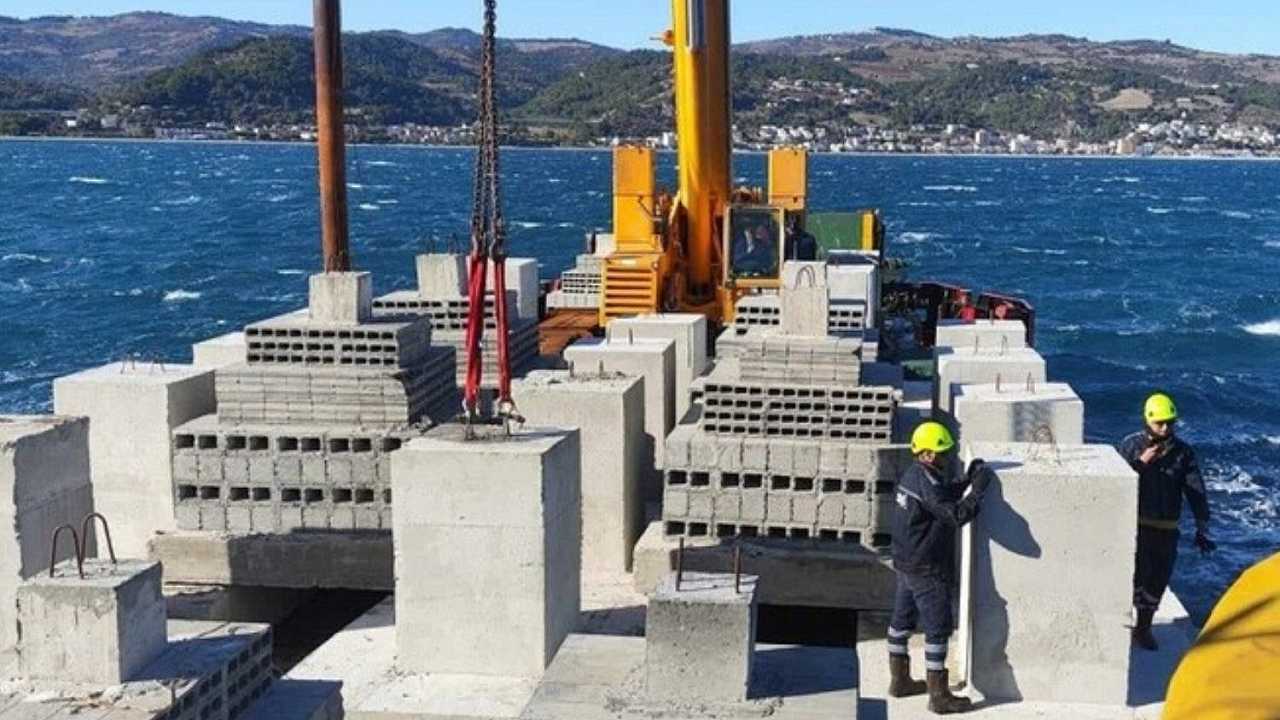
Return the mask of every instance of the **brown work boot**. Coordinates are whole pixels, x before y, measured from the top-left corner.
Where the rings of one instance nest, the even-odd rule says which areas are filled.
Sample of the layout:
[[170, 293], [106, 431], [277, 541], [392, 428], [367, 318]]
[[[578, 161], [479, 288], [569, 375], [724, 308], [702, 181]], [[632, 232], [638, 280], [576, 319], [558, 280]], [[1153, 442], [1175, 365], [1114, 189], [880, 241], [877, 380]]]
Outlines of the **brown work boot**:
[[1138, 610], [1136, 623], [1132, 630], [1131, 636], [1133, 644], [1145, 650], [1152, 651], [1158, 650], [1158, 644], [1152, 632], [1153, 610]]
[[972, 708], [972, 701], [966, 697], [952, 695], [948, 685], [948, 670], [928, 670], [926, 674], [928, 694], [929, 694], [928, 709], [932, 712], [938, 714], [951, 714], [969, 712]]
[[924, 681], [912, 679], [910, 673], [910, 659], [908, 655], [889, 654], [889, 661], [890, 676], [891, 680], [888, 691], [889, 697], [900, 698], [924, 694], [928, 688]]

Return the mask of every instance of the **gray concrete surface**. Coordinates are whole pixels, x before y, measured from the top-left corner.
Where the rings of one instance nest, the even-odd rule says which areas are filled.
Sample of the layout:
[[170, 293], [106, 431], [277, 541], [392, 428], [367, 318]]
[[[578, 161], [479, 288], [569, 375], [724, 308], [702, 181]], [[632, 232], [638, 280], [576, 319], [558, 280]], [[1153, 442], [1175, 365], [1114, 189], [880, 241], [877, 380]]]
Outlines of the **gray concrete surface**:
[[1010, 385], [960, 385], [953, 393], [953, 414], [960, 440], [972, 442], [1034, 442], [1076, 445], [1084, 443], [1084, 404], [1072, 388], [1064, 383], [1019, 383]]
[[934, 350], [934, 401], [940, 420], [951, 424], [954, 430], [954, 419], [952, 415], [952, 401], [958, 386], [966, 384], [988, 384], [999, 383], [1003, 386], [1024, 386], [1030, 383], [1044, 384], [1047, 380], [1045, 361], [1036, 351], [1028, 348], [1014, 349], [980, 349], [976, 351], [971, 347], [950, 348], [940, 347]]
[[149, 557], [163, 562], [167, 582], [197, 585], [231, 585], [305, 589], [316, 588], [392, 591], [395, 587], [391, 534], [385, 531], [316, 531], [299, 530], [284, 534], [237, 534], [206, 532], [171, 532], [159, 534], [152, 540]]
[[581, 442], [582, 494], [582, 566], [584, 575], [605, 572], [625, 572], [631, 569], [632, 550], [644, 526], [644, 507], [641, 483], [650, 452], [644, 443], [644, 378], [620, 375], [614, 377], [572, 376], [566, 371], [536, 371], [514, 383], [512, 392], [518, 411], [533, 425], [578, 428]]
[[980, 351], [995, 352], [1002, 350], [1014, 350], [1028, 347], [1026, 325], [1019, 320], [990, 320], [985, 319], [973, 321], [953, 320], [940, 320], [938, 324], [936, 342], [937, 347], [977, 349]]
[[807, 336], [823, 336], [828, 334], [830, 302], [826, 262], [805, 262], [791, 261], [783, 263], [780, 297], [781, 321], [780, 326], [784, 334]]
[[493, 427], [480, 428], [481, 438], [468, 440], [461, 425], [441, 426], [392, 455], [393, 491], [400, 509], [394, 515], [398, 666], [407, 672], [458, 673], [538, 678], [577, 621], [580, 604], [581, 532], [581, 449], [578, 430], [525, 428], [510, 436]]
[[643, 315], [613, 320], [608, 327], [608, 339], [612, 342], [624, 342], [633, 337], [639, 339], [666, 339], [675, 341], [674, 417], [676, 422], [688, 412], [690, 402], [689, 389], [693, 380], [707, 372], [708, 324], [705, 315], [685, 313], [668, 313]]
[[[742, 541], [742, 571], [760, 577], [757, 598], [761, 604], [880, 610], [891, 609], [896, 579], [888, 557], [857, 545], [761, 538]], [[661, 579], [676, 569], [678, 539], [664, 537], [661, 522], [653, 522], [636, 545], [633, 578], [637, 592], [651, 596]], [[684, 568], [689, 571], [723, 573], [733, 571], [733, 543], [713, 538], [686, 538]]]
[[657, 703], [742, 703], [748, 699], [755, 650], [757, 613], [755, 576], [689, 572], [678, 576], [673, 572], [664, 577], [649, 600], [646, 624], [645, 695], [649, 701]]
[[352, 325], [368, 322], [372, 317], [372, 275], [367, 272], [326, 272], [309, 277], [309, 318], [318, 323], [334, 323]]
[[244, 331], [236, 331], [195, 343], [192, 347], [193, 363], [194, 367], [215, 369], [223, 366], [247, 362], [247, 346]]
[[24, 582], [17, 591], [17, 618], [20, 638], [17, 647], [19, 673], [27, 680], [113, 685], [139, 678], [139, 672], [157, 658], [166, 648], [166, 604], [161, 592], [162, 573], [158, 563], [126, 559], [117, 565], [108, 560], [89, 560], [84, 563], [84, 578], [79, 574], [75, 560], [60, 564], [53, 574], [39, 573]]
[[971, 606], [960, 622], [967, 622], [971, 645], [969, 673], [973, 686], [989, 699], [1124, 705], [1127, 701], [1130, 654], [1129, 626], [1136, 536], [1137, 475], [1111, 446], [1055, 446], [1019, 443], [965, 443], [964, 457], [983, 457], [997, 474], [977, 519], [964, 531], [961, 590]]
[[144, 557], [148, 542], [154, 533], [175, 528], [170, 436], [175, 427], [214, 411], [214, 371], [193, 366], [114, 363], [56, 379], [53, 384], [54, 410], [61, 415], [89, 417], [89, 443], [94, 507], [111, 521], [116, 551], [122, 557]]

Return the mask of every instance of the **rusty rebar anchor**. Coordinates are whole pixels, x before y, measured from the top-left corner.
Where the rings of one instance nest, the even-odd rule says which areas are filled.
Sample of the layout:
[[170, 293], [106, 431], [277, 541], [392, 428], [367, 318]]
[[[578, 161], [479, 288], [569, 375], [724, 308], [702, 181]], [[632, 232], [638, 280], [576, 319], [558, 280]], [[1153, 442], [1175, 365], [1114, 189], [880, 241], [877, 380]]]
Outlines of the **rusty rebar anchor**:
[[734, 590], [735, 594], [740, 594], [741, 566], [741, 544], [736, 542], [734, 549], [734, 560], [733, 564], [734, 574]]
[[84, 561], [80, 538], [74, 526], [66, 523], [55, 528], [52, 536], [49, 575], [50, 579], [56, 577], [57, 547], [58, 540], [63, 530], [71, 531], [73, 546], [79, 577], [85, 579], [83, 563]]
[[81, 530], [78, 542], [78, 552], [82, 559], [85, 555], [85, 548], [94, 519], [100, 521], [106, 541], [110, 560], [113, 566], [118, 566], [118, 562], [114, 549], [111, 534], [107, 520], [102, 514], [95, 512], [91, 512], [84, 517], [81, 524]]

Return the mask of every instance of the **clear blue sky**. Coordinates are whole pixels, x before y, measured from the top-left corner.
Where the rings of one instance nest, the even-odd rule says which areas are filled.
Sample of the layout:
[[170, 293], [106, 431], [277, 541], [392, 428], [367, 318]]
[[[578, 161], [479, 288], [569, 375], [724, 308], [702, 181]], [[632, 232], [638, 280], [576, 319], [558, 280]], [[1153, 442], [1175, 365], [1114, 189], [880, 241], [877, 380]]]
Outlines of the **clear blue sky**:
[[[1255, 52], [1280, 55], [1280, 3], [1275, 0], [1243, 0], [1220, 2], [1205, 0], [1076, 0], [1068, 2], [1013, 0], [733, 0], [733, 38], [738, 41], [886, 26], [912, 29], [939, 35], [1002, 35], [1056, 32], [1102, 40], [1144, 38], [1173, 41], [1194, 47], [1231, 52]], [[647, 39], [664, 29], [670, 11], [668, 0], [499, 0], [500, 35], [530, 37], [571, 36], [620, 47], [651, 46]], [[160, 10], [182, 14], [202, 14], [273, 23], [310, 24], [310, 1], [301, 0], [0, 0], [0, 15], [28, 17], [34, 14], [111, 14], [136, 10]], [[349, 0], [343, 5], [346, 28], [354, 30], [392, 29], [423, 31], [445, 26], [479, 27], [480, 0]]]

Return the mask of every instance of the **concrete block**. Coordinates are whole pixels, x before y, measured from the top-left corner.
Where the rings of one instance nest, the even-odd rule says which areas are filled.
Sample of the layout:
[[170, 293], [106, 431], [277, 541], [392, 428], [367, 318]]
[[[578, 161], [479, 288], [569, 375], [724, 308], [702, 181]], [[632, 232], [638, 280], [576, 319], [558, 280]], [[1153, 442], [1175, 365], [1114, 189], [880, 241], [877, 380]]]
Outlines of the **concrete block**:
[[1029, 442], [1077, 445], [1084, 443], [1084, 404], [1070, 386], [1062, 383], [1030, 384], [1012, 385], [960, 385], [953, 393], [953, 415], [961, 441], [974, 442]]
[[80, 577], [73, 561], [58, 566], [54, 577], [41, 573], [28, 580], [18, 589], [18, 623], [21, 629], [17, 650], [20, 674], [29, 679], [115, 685], [129, 680], [163, 652], [166, 646], [166, 604], [161, 592], [161, 569], [158, 563], [126, 560], [117, 565], [105, 560], [90, 560], [85, 563], [85, 578]]
[[580, 430], [582, 482], [582, 565], [584, 572], [624, 572], [630, 570], [632, 550], [643, 528], [642, 481], [647, 463], [644, 453], [644, 381], [637, 377], [571, 377], [566, 371], [536, 371], [513, 384], [512, 394], [519, 411], [530, 424], [576, 429]]
[[743, 490], [741, 494], [740, 509], [740, 517], [745, 522], [762, 523], [766, 518], [766, 497], [763, 490]]
[[952, 320], [939, 320], [935, 346], [955, 349], [964, 348], [990, 352], [1028, 348], [1026, 325], [1019, 320], [983, 320], [974, 321]]
[[969, 348], [934, 348], [934, 404], [941, 421], [951, 424], [954, 431], [954, 418], [952, 414], [952, 401], [957, 386], [968, 384], [988, 384], [997, 383], [1011, 387], [1031, 383], [1044, 384], [1047, 380], [1045, 360], [1034, 350], [1025, 348], [1005, 351], [980, 350], [976, 352]]
[[695, 520], [707, 521], [711, 520], [713, 513], [713, 494], [705, 491], [703, 492], [690, 492], [688, 495], [688, 517]]
[[441, 426], [392, 455], [392, 482], [398, 511], [393, 516], [396, 572], [396, 639], [398, 667], [409, 672], [539, 677], [576, 623], [580, 605], [580, 435], [574, 430], [527, 429], [508, 438], [498, 430], [478, 440], [466, 441], [460, 426]]
[[[539, 278], [538, 260], [530, 258], [506, 258], [504, 277], [507, 290], [516, 292], [516, 316], [522, 319], [538, 320]], [[494, 268], [491, 264], [488, 271], [487, 284], [488, 289], [494, 288]]]
[[372, 278], [369, 272], [330, 272], [311, 276], [309, 280], [309, 316], [312, 321], [328, 323], [347, 324], [368, 323], [372, 318]]
[[273, 534], [219, 535], [207, 532], [175, 532], [158, 535], [152, 542], [150, 557], [163, 563], [166, 582], [181, 584], [252, 586], [305, 589], [344, 589], [390, 591], [395, 589], [392, 556], [392, 541], [389, 532], [289, 532], [302, 526], [302, 508], [280, 507], [279, 531]]
[[874, 327], [878, 325], [881, 294], [879, 266], [872, 264], [849, 264], [845, 265], [831, 265], [826, 268], [830, 295], [833, 304], [842, 302], [859, 301], [865, 304], [865, 327]]
[[[655, 468], [665, 468], [665, 438], [674, 426], [675, 341], [660, 341], [612, 342], [601, 339], [583, 339], [566, 348], [564, 357], [574, 375], [600, 374], [601, 370], [607, 373], [618, 373], [644, 377], [645, 417], [645, 432], [652, 444]], [[659, 487], [654, 476], [646, 490], [646, 497], [655, 497]]]
[[652, 314], [616, 319], [608, 325], [608, 337], [611, 342], [626, 342], [629, 338], [671, 340], [675, 342], [675, 364], [674, 409], [676, 422], [681, 421], [688, 412], [690, 404], [690, 386], [693, 380], [706, 372], [707, 364], [708, 326], [706, 318], [703, 314]]
[[830, 303], [829, 292], [827, 285], [827, 265], [823, 262], [784, 262], [783, 267], [782, 286], [780, 291], [781, 313], [781, 329], [784, 334], [806, 336], [826, 336], [829, 332], [828, 320]]
[[450, 253], [419, 254], [416, 258], [416, 266], [419, 296], [426, 298], [454, 299], [468, 295], [469, 282], [466, 255]]
[[241, 331], [237, 331], [196, 343], [192, 345], [193, 363], [194, 367], [215, 369], [219, 367], [246, 362], [246, 345], [245, 334]]
[[54, 380], [53, 388], [55, 413], [89, 417], [89, 450], [95, 509], [111, 520], [116, 552], [123, 557], [144, 557], [149, 539], [157, 532], [175, 529], [171, 430], [191, 420], [214, 412], [214, 370], [180, 365], [151, 366], [115, 363]]
[[1127, 700], [1130, 654], [1129, 623], [1136, 537], [1137, 475], [1110, 446], [1073, 445], [1056, 447], [1016, 443], [965, 443], [964, 458], [983, 457], [997, 474], [977, 519], [965, 529], [963, 547], [961, 603], [969, 605], [960, 622], [971, 646], [970, 683], [989, 700], [1091, 703], [1124, 706]]
[[736, 590], [733, 575], [702, 573], [685, 573], [678, 589], [674, 573], [665, 577], [650, 599], [646, 616], [645, 693], [654, 702], [740, 703], [746, 700], [752, 672], [755, 644], [757, 606], [756, 599], [756, 576], [743, 576]]

